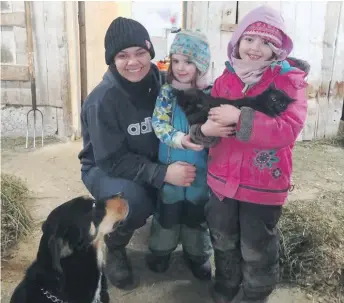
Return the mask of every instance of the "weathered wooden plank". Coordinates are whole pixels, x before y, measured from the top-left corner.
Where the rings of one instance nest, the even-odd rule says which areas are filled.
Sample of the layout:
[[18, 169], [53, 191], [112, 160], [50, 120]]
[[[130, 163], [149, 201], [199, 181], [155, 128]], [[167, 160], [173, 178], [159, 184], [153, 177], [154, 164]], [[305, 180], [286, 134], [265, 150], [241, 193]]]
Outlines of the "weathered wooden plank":
[[186, 12], [184, 12], [182, 13], [186, 15], [186, 20], [185, 29], [192, 29], [193, 10], [194, 2], [195, 1], [187, 1], [186, 4]]
[[1, 12], [5, 13], [6, 12], [11, 12], [13, 11], [12, 9], [12, 5], [15, 3], [12, 1], [1, 1], [1, 6], [0, 8]]
[[211, 81], [214, 81], [220, 74], [219, 66], [223, 66], [223, 62], [220, 60], [222, 53], [221, 47], [219, 47], [221, 39], [221, 33], [220, 28], [222, 20], [222, 14], [224, 7], [225, 2], [215, 1], [210, 1], [208, 9], [208, 21], [207, 36], [210, 44], [211, 54], [211, 66], [210, 75]]
[[[39, 39], [46, 39], [47, 69], [49, 90], [48, 91], [48, 101], [50, 105], [62, 106], [64, 82], [66, 78], [65, 70], [68, 59], [63, 55], [66, 50], [65, 24], [64, 13], [64, 2], [60, 1], [56, 2], [43, 2], [43, 13], [46, 17], [44, 21], [45, 33], [45, 37], [39, 37]], [[59, 27], [55, 25], [59, 23]]]
[[[105, 63], [104, 52], [104, 36], [111, 22], [118, 16], [126, 16], [127, 13], [126, 4], [117, 4], [117, 1], [85, 1], [85, 29], [86, 35], [87, 79], [87, 92], [90, 93], [99, 82], [108, 67]], [[156, 30], [157, 28], [153, 26], [152, 28]], [[124, 9], [120, 8], [124, 6]], [[97, 26], [93, 25], [97, 24]]]
[[309, 38], [311, 34], [311, 17], [310, 2], [295, 2], [295, 21], [294, 19], [295, 26], [295, 30], [294, 35], [292, 38], [294, 45], [293, 51], [291, 55], [295, 56], [302, 59], [309, 59]]
[[[64, 98], [68, 98], [68, 80], [67, 71], [68, 67], [67, 48], [67, 40], [65, 28], [65, 17], [64, 2], [48, 2], [38, 1], [32, 3], [32, 15], [35, 22], [33, 22], [34, 44], [35, 78], [36, 78], [37, 104], [44, 105], [50, 105], [56, 107], [62, 107]], [[58, 24], [61, 26], [56, 26]]]
[[265, 4], [264, 1], [239, 1], [238, 10], [238, 23], [253, 9]]
[[78, 15], [78, 11], [80, 15], [80, 11], [78, 9], [79, 2], [70, 1], [66, 1], [66, 20], [70, 20], [66, 25], [68, 41], [68, 52], [69, 78], [70, 88], [69, 92], [70, 96], [68, 101], [70, 102], [71, 110], [71, 121], [73, 138], [79, 138], [81, 134], [81, 123], [80, 119], [81, 107], [81, 80], [80, 57], [80, 46]]
[[[295, 5], [295, 17], [294, 21], [295, 29], [294, 27], [295, 32], [291, 38], [292, 38], [294, 44], [294, 48], [291, 55], [301, 59], [308, 60], [309, 58], [309, 45], [310, 27], [311, 21], [310, 2], [296, 2]], [[304, 131], [303, 129], [302, 136], [302, 141], [303, 139]], [[313, 133], [309, 130], [309, 134]]]
[[12, 9], [13, 12], [25, 12], [25, 6], [24, 1], [11, 1]]
[[321, 139], [325, 138], [325, 135], [326, 125], [328, 122], [328, 109], [329, 105], [328, 102], [328, 98], [324, 97], [318, 97], [317, 100], [319, 106], [317, 122], [315, 131], [315, 135], [314, 139]]
[[315, 134], [318, 118], [319, 112], [318, 114], [319, 108], [319, 104], [317, 100], [318, 99], [313, 98], [309, 100], [308, 101], [308, 108], [307, 117], [304, 128], [302, 134], [302, 140], [313, 140], [315, 136]]
[[[325, 22], [319, 22], [319, 20], [325, 20], [326, 12], [326, 2], [309, 2], [306, 17], [304, 23], [297, 23], [295, 30], [302, 28], [302, 32], [306, 32], [306, 36], [302, 36], [303, 42], [303, 50], [306, 51], [301, 59], [306, 59], [311, 66], [311, 71], [307, 78], [309, 84], [308, 91], [309, 104], [308, 117], [310, 121], [306, 121], [307, 130], [305, 130], [304, 135], [306, 140], [312, 140], [317, 137], [318, 130], [320, 129], [319, 137], [324, 135], [321, 133], [321, 129], [325, 127], [327, 113], [326, 109], [327, 105], [327, 94], [328, 86], [322, 84], [322, 79], [321, 64], [323, 56], [323, 38], [325, 30]], [[305, 6], [297, 6], [296, 18], [300, 18], [300, 15]], [[310, 22], [306, 30], [303, 29], [308, 23]], [[297, 40], [294, 45], [301, 42]], [[320, 107], [323, 112], [320, 112], [319, 107]], [[299, 38], [299, 35], [294, 35]], [[304, 45], [306, 41], [307, 46]]]
[[[62, 7], [60, 16], [63, 26], [60, 27], [59, 39], [57, 41], [57, 49], [59, 53], [59, 61], [60, 69], [59, 67], [61, 86], [61, 90], [60, 95], [61, 101], [61, 105], [63, 108], [62, 114], [63, 114], [62, 118], [63, 122], [60, 126], [59, 132], [62, 132], [61, 128], [63, 127], [63, 133], [66, 135], [70, 135], [73, 133], [72, 120], [72, 109], [70, 89], [71, 80], [70, 77], [69, 62], [69, 58], [68, 37], [66, 23], [67, 25], [66, 19], [68, 22], [72, 22], [72, 20], [66, 18], [67, 16], [66, 10], [67, 2], [62, 1], [60, 3]], [[75, 31], [77, 32], [78, 27], [77, 20], [77, 10], [76, 10], [73, 17]], [[80, 104], [80, 97], [77, 102]], [[75, 89], [80, 89], [80, 87], [76, 87]], [[59, 102], [56, 103], [58, 106]], [[78, 36], [76, 34], [76, 39]]]
[[48, 18], [44, 14], [43, 1], [32, 1], [31, 4], [32, 19], [34, 19], [34, 22], [32, 22], [33, 33], [34, 55], [34, 65], [36, 84], [36, 89], [37, 105], [45, 105], [49, 104], [49, 98], [48, 94], [49, 88], [47, 65], [47, 60], [53, 60], [53, 58], [47, 57], [46, 45], [46, 41], [50, 36], [46, 36], [45, 27], [45, 18]]
[[27, 39], [26, 28], [14, 27], [13, 28], [14, 38], [15, 42], [15, 47], [16, 63], [22, 65], [28, 65], [27, 41]]
[[[325, 27], [322, 38], [323, 44], [322, 42], [323, 53], [322, 58], [319, 58], [321, 66], [321, 72], [318, 71], [318, 75], [314, 74], [313, 81], [318, 80], [314, 83], [310, 82], [313, 87], [310, 88], [317, 92], [317, 96], [320, 110], [319, 111], [318, 120], [316, 128], [315, 137], [317, 139], [325, 138], [327, 125], [330, 121], [329, 113], [332, 107], [329, 103], [329, 93], [335, 54], [335, 47], [337, 36], [337, 31], [339, 19], [340, 7], [340, 3], [336, 2], [328, 2], [324, 11], [325, 15], [323, 18]], [[320, 81], [320, 90], [317, 86]]]
[[1, 67], [1, 80], [10, 81], [28, 81], [29, 77], [28, 66], [16, 65], [8, 65], [2, 64]]
[[285, 23], [286, 31], [293, 41], [297, 34], [297, 30], [295, 21], [296, 3], [297, 2], [291, 1], [281, 1], [280, 6], [280, 10]]
[[[217, 76], [220, 76], [225, 68], [225, 62], [228, 61], [227, 50], [228, 44], [230, 40], [232, 37], [233, 32], [220, 31], [220, 43], [218, 43], [214, 46], [218, 49], [217, 58], [218, 56], [219, 60], [218, 64], [215, 65], [216, 69], [216, 72]], [[224, 1], [223, 4], [221, 20], [221, 23], [231, 24], [235, 24], [236, 23], [237, 15], [237, 2], [235, 1]]]
[[193, 30], [197, 30], [198, 29], [202, 32], [206, 34], [207, 34], [208, 24], [208, 10], [209, 2], [207, 1], [192, 1], [191, 20], [191, 27], [189, 27]]
[[8, 13], [1, 13], [0, 24], [2, 26], [12, 26], [25, 27], [25, 13], [23, 12], [12, 12]]
[[[324, 78], [322, 67], [322, 61], [325, 57], [323, 53], [324, 49], [324, 37], [326, 25], [325, 18], [326, 18], [327, 4], [326, 2], [309, 2], [310, 19], [310, 23], [309, 30], [307, 30], [308, 35], [307, 39], [308, 45], [308, 56], [303, 58], [307, 60], [311, 66], [311, 70], [307, 80], [310, 82], [318, 83], [319, 86], [315, 89], [319, 90], [321, 83], [322, 78]], [[323, 22], [319, 22], [319, 20], [324, 20]], [[328, 83], [328, 80], [325, 80], [325, 83]]]
[[30, 89], [31, 86], [29, 81], [21, 81], [11, 80], [7, 81], [3, 80], [2, 82], [1, 80], [1, 88], [4, 89], [18, 89], [22, 88], [26, 89]]
[[13, 27], [3, 26], [1, 26], [1, 63], [10, 64], [16, 64], [16, 57], [15, 55], [16, 51], [15, 38], [14, 34]]
[[87, 57], [88, 51], [87, 53], [86, 32], [85, 21], [86, 17], [85, 12], [85, 2], [81, 1], [82, 2], [78, 2], [78, 13], [79, 33], [79, 37], [80, 59], [80, 74], [81, 96], [81, 102], [84, 102], [88, 94], [88, 83], [87, 78], [88, 72], [87, 74], [88, 69], [87, 64]]
[[[286, 32], [293, 40], [297, 35], [297, 30], [295, 20], [296, 6], [296, 2], [290, 1], [280, 1], [272, 2], [267, 3], [274, 8], [280, 11], [285, 23]], [[305, 135], [305, 140], [311, 140], [310, 137], [312, 138], [314, 131], [315, 117], [312, 124], [312, 119], [313, 115], [309, 113], [304, 128], [297, 138], [297, 141], [303, 141]], [[312, 101], [316, 103], [316, 99]]]
[[337, 135], [339, 131], [340, 121], [342, 115], [344, 94], [344, 7], [343, 2], [340, 2], [340, 14], [338, 19], [339, 23], [337, 27], [336, 36], [336, 47], [334, 57], [332, 75], [329, 97], [328, 117], [328, 121], [326, 125], [325, 136], [330, 137]]
[[237, 24], [223, 23], [222, 23], [220, 27], [220, 30], [223, 31], [230, 32], [234, 32], [236, 29], [238, 25]]
[[32, 102], [31, 101], [31, 95], [30, 82], [18, 81], [1, 81], [1, 102], [3, 106], [6, 105], [23, 105], [30, 106]]

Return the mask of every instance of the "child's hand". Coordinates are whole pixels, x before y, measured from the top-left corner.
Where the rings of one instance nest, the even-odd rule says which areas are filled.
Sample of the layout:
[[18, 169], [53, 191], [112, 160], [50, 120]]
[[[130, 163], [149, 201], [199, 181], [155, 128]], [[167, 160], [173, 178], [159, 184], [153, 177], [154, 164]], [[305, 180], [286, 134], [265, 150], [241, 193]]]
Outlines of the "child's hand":
[[208, 119], [201, 127], [201, 132], [202, 132], [204, 136], [211, 137], [228, 137], [235, 134], [236, 128], [235, 126], [225, 126], [214, 121], [210, 119]]
[[167, 183], [177, 186], [190, 187], [193, 182], [196, 176], [196, 168], [192, 165], [188, 163], [179, 161], [173, 163], [169, 165], [167, 169], [166, 174], [164, 181]]
[[209, 113], [208, 118], [215, 122], [216, 122], [224, 126], [226, 126], [238, 123], [241, 112], [240, 109], [237, 108], [231, 105], [221, 105], [221, 106], [210, 109]]
[[196, 151], [200, 151], [203, 150], [204, 147], [201, 145], [196, 144], [191, 141], [190, 135], [185, 135], [182, 139], [181, 143], [184, 148], [187, 149]]

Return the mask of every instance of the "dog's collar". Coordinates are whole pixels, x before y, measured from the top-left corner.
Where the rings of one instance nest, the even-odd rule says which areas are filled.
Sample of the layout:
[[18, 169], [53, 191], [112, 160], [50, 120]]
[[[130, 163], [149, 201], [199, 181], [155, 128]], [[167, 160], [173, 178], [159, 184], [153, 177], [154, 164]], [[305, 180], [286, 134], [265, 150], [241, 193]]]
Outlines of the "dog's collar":
[[41, 290], [43, 294], [46, 298], [52, 302], [57, 303], [68, 303], [68, 301], [64, 301], [55, 296], [48, 291], [43, 289], [42, 287]]
[[[64, 301], [60, 299], [54, 295], [49, 292], [50, 291], [44, 290], [42, 287], [41, 290], [43, 294], [46, 298], [52, 302], [57, 303], [68, 303], [68, 301]], [[93, 303], [102, 303], [100, 299], [95, 299]]]

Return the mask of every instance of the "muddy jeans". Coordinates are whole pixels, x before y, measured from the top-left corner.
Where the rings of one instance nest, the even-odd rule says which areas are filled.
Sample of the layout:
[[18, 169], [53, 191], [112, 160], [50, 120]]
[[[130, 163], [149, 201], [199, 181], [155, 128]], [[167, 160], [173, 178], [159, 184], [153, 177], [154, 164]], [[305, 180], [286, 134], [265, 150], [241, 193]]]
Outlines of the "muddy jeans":
[[279, 236], [277, 226], [276, 226], [281, 214], [282, 206], [269, 206], [237, 201], [237, 200], [226, 198], [221, 202], [212, 192], [209, 202], [206, 206], [205, 212], [211, 236], [214, 252], [216, 272], [214, 290], [231, 300], [240, 292], [244, 298], [239, 302], [264, 302], [274, 289], [279, 279]]

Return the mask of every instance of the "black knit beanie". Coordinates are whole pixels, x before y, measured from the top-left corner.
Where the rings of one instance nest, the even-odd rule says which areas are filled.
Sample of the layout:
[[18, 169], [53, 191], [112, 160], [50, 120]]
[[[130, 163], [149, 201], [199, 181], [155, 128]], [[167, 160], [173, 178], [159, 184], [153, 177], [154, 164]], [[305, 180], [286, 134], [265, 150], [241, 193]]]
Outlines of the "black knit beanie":
[[[155, 54], [153, 46], [151, 42], [150, 37], [145, 27], [140, 23], [132, 19], [122, 17], [118, 17], [111, 23], [106, 33], [105, 38], [105, 60], [107, 65], [109, 65], [113, 62], [113, 58], [117, 55], [117, 53], [126, 48], [137, 46], [146, 49], [150, 54], [152, 59], [154, 58]], [[150, 49], [149, 50], [146, 41], [148, 41], [150, 45]]]

